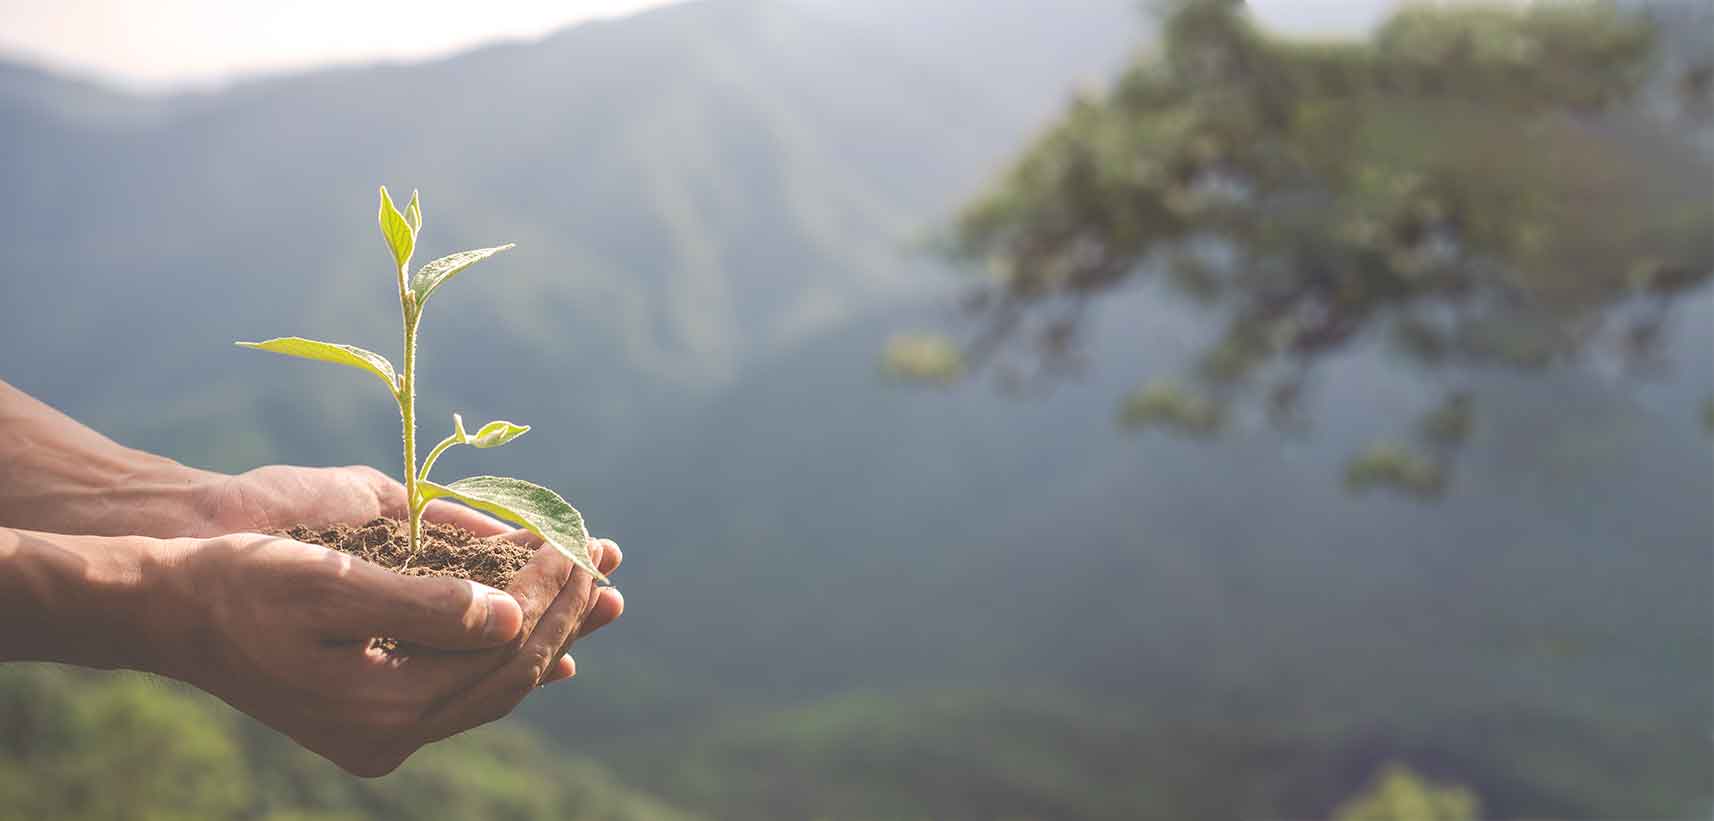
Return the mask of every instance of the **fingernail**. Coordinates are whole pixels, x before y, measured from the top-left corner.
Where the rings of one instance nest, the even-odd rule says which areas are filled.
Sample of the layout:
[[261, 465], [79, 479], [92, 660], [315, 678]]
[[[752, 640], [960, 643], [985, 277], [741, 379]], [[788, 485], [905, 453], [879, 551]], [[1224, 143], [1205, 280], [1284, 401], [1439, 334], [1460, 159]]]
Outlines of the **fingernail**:
[[513, 597], [503, 591], [491, 590], [486, 594], [487, 602], [487, 613], [484, 634], [485, 641], [498, 644], [512, 640], [520, 630], [522, 621], [521, 609]]

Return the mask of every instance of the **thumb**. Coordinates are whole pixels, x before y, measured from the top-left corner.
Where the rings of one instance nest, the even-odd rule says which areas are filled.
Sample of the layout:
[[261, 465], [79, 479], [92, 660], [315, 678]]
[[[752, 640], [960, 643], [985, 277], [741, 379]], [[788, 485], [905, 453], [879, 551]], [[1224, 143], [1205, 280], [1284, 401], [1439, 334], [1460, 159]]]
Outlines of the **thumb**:
[[375, 566], [358, 564], [363, 569], [353, 573], [344, 618], [336, 627], [356, 639], [384, 637], [442, 650], [476, 650], [507, 644], [517, 636], [523, 625], [523, 611], [511, 594], [467, 580], [444, 577], [408, 577]]

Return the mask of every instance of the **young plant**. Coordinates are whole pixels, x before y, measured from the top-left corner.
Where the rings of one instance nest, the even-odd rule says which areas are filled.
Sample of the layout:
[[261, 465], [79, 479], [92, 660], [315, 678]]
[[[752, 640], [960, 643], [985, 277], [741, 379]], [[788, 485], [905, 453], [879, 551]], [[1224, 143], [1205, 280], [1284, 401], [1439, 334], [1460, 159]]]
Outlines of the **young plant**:
[[402, 419], [405, 487], [408, 509], [409, 562], [421, 550], [421, 518], [427, 503], [438, 498], [450, 498], [523, 526], [570, 559], [575, 565], [605, 580], [591, 561], [584, 524], [578, 511], [552, 490], [521, 480], [494, 476], [471, 477], [443, 485], [429, 481], [429, 472], [442, 453], [457, 444], [485, 448], [501, 446], [528, 431], [530, 427], [497, 420], [481, 426], [475, 434], [468, 433], [459, 414], [453, 414], [453, 432], [433, 448], [419, 470], [417, 465], [415, 404], [418, 330], [426, 301], [447, 281], [473, 264], [514, 246], [512, 244], [459, 252], [428, 262], [413, 275], [407, 274], [423, 219], [418, 193], [414, 192], [402, 215], [382, 185], [380, 192], [379, 226], [393, 257], [403, 318], [403, 369], [397, 372], [386, 357], [361, 348], [294, 337], [276, 338], [261, 342], [237, 342], [240, 346], [355, 367], [368, 371], [382, 380], [395, 400]]

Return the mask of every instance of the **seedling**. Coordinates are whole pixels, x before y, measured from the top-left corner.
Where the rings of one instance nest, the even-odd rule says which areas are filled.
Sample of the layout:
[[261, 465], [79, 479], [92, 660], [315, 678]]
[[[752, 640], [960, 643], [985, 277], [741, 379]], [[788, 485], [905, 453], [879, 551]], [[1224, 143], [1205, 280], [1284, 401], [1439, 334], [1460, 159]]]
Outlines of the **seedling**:
[[235, 343], [241, 346], [360, 368], [382, 379], [395, 400], [402, 419], [405, 491], [408, 502], [409, 557], [413, 560], [420, 550], [422, 514], [429, 501], [446, 497], [521, 525], [570, 559], [575, 565], [605, 580], [591, 560], [582, 516], [554, 491], [519, 479], [493, 476], [472, 477], [443, 485], [428, 480], [430, 471], [443, 452], [459, 444], [488, 449], [508, 443], [530, 429], [504, 420], [489, 422], [470, 435], [459, 414], [453, 414], [453, 432], [433, 448], [419, 470], [417, 461], [415, 404], [418, 330], [426, 302], [447, 281], [476, 263], [514, 246], [510, 244], [455, 253], [429, 262], [412, 275], [407, 274], [423, 219], [417, 192], [401, 215], [383, 185], [380, 189], [379, 226], [393, 257], [403, 319], [403, 369], [397, 372], [387, 357], [358, 347], [294, 337]]

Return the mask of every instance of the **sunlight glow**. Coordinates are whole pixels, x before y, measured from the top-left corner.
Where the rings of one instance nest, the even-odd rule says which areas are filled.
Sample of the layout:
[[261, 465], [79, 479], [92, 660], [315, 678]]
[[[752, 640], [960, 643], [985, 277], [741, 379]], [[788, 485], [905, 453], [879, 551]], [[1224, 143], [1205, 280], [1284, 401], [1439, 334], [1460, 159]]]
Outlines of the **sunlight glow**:
[[492, 0], [483, 3], [401, 2], [394, 0], [299, 0], [270, 3], [234, 2], [227, 0], [154, 0], [145, 4], [125, 0], [0, 0], [0, 54], [144, 89], [214, 86], [243, 76], [284, 72], [326, 65], [429, 58], [491, 42], [540, 36], [577, 21], [633, 13], [672, 0]]

